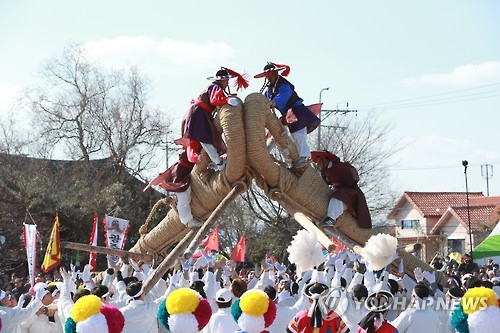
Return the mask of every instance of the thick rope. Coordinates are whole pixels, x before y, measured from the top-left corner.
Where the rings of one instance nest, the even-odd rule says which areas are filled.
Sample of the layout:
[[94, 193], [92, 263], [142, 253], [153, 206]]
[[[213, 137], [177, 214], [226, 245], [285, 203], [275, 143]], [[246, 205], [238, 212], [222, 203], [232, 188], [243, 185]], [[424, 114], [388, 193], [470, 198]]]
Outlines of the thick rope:
[[171, 205], [174, 200], [175, 199], [171, 197], [168, 197], [158, 200], [152, 208], [145, 222], [139, 229], [140, 237], [144, 237], [148, 232], [148, 228], [149, 224], [154, 214], [160, 205]]

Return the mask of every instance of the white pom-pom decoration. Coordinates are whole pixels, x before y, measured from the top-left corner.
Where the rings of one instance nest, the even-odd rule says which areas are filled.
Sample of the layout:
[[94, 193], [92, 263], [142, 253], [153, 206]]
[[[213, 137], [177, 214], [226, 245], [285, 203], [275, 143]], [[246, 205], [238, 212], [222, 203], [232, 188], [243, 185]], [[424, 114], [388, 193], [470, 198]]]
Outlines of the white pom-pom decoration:
[[397, 258], [397, 247], [398, 243], [396, 238], [390, 235], [380, 233], [376, 235], [369, 238], [361, 252], [361, 254], [365, 261], [366, 265], [369, 270], [376, 271], [384, 269], [388, 265]]
[[97, 314], [93, 315], [83, 321], [78, 322], [76, 325], [76, 332], [81, 333], [90, 333], [105, 332], [109, 332], [107, 323], [106, 318], [101, 312]]
[[265, 328], [265, 323], [264, 316], [253, 316], [242, 313], [238, 320], [238, 325], [241, 329], [247, 333], [258, 333], [262, 332]]
[[298, 269], [302, 272], [309, 270], [323, 263], [324, 258], [321, 245], [318, 241], [316, 233], [312, 231], [309, 231], [302, 229], [297, 232], [287, 250], [289, 254], [288, 258], [291, 263], [295, 263]]
[[499, 332], [500, 316], [500, 308], [493, 306], [489, 306], [482, 310], [476, 311], [468, 316], [469, 332], [472, 333], [494, 333]]
[[170, 329], [171, 333], [194, 333], [198, 332], [198, 322], [196, 318], [193, 313], [185, 313], [181, 314], [176, 314], [172, 315], [168, 318], [168, 322]]

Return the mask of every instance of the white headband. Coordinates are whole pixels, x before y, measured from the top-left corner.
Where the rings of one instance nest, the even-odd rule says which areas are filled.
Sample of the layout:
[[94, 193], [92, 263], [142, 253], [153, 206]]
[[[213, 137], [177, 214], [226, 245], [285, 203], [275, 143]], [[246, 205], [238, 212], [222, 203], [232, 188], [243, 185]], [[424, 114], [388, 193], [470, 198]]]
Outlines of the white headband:
[[140, 291], [135, 295], [131, 297], [136, 298], [140, 296], [144, 293], [144, 288], [143, 290], [142, 286], [140, 290]]
[[54, 297], [56, 296], [56, 294], [60, 292], [58, 289], [55, 289], [52, 293], [51, 295]]
[[109, 291], [107, 292], [103, 295], [102, 294], [101, 298], [104, 298], [110, 295], [110, 292]]

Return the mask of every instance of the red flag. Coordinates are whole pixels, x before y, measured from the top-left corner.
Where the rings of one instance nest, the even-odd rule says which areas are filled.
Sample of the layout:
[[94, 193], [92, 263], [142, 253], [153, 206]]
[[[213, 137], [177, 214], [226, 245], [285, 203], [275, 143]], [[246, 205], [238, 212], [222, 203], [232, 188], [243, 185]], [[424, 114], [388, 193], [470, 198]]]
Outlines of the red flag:
[[53, 228], [50, 237], [49, 243], [48, 243], [43, 263], [41, 267], [44, 272], [47, 272], [57, 267], [61, 262], [60, 240], [59, 233], [59, 221], [57, 213], [56, 215]]
[[244, 235], [243, 234], [238, 243], [231, 253], [230, 259], [236, 262], [244, 262], [245, 260], [246, 244]]
[[205, 246], [204, 251], [206, 253], [210, 253], [211, 250], [219, 251], [219, 241], [218, 228], [218, 224], [213, 231], [213, 232], [208, 235], [207, 236], [200, 244], [201, 246]]
[[[98, 232], [98, 216], [96, 212], [93, 216], [93, 225], [91, 234], [90, 238], [90, 242], [89, 244], [93, 246], [97, 246]], [[97, 253], [93, 252], [90, 252], [89, 263], [92, 266], [91, 271], [94, 271], [96, 267]]]
[[334, 253], [338, 253], [347, 249], [347, 246], [346, 246], [338, 239], [334, 237], [331, 237], [330, 239], [334, 244], [336, 246], [334, 252]]

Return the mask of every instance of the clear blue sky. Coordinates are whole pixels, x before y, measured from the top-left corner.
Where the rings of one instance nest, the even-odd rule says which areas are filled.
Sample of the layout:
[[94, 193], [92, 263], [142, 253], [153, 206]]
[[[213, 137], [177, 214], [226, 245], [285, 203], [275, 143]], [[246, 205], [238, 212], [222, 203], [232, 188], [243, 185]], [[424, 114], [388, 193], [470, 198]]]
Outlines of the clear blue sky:
[[[172, 1], [88, 0], [83, 2], [55, 0], [1, 0], [0, 8], [0, 117], [7, 115], [13, 98], [28, 86], [34, 84], [40, 64], [51, 57], [60, 55], [68, 43], [83, 43], [100, 62], [112, 66], [135, 65], [153, 81], [152, 101], [166, 109], [172, 118], [180, 119], [190, 102], [207, 84], [206, 78], [222, 66], [254, 74], [268, 61], [288, 64], [293, 69], [289, 77], [306, 104], [318, 102], [321, 88], [330, 87], [321, 95], [326, 108], [344, 107], [347, 100], [350, 108], [359, 110], [351, 121], [358, 121], [372, 109], [380, 111], [381, 121], [394, 125], [389, 139], [408, 145], [394, 160], [393, 179], [399, 191], [465, 191], [465, 183], [461, 160], [468, 159], [469, 191], [486, 191], [486, 180], [480, 176], [481, 164], [493, 164], [494, 174], [490, 181], [490, 195], [500, 195], [500, 85], [500, 2], [451, 0], [443, 1], [332, 1]], [[260, 90], [262, 81], [252, 79], [245, 94]]]

